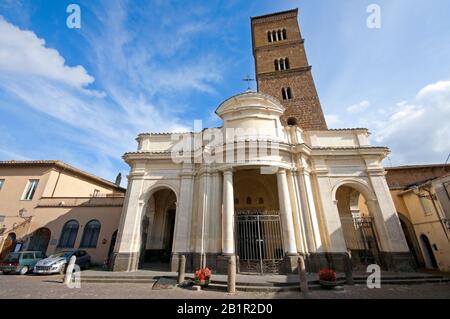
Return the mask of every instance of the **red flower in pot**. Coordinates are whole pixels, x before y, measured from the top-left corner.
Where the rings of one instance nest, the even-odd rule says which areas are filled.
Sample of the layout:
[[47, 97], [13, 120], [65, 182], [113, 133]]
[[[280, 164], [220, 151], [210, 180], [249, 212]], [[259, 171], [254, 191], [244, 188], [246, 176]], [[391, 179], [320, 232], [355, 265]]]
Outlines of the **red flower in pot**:
[[206, 267], [205, 268], [201, 268], [196, 271], [195, 274], [194, 278], [195, 282], [196, 285], [205, 286], [206, 286], [209, 284], [212, 274], [210, 269]]
[[336, 273], [333, 269], [327, 268], [325, 268], [320, 270], [318, 275], [319, 277], [319, 283], [320, 283], [322, 287], [328, 288], [332, 288], [336, 286], [337, 284], [337, 278]]

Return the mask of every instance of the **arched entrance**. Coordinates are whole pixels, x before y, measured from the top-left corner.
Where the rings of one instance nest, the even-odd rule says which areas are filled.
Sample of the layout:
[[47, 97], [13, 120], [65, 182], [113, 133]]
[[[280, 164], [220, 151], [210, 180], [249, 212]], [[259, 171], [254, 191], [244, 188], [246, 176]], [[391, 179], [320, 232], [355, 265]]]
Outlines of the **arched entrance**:
[[16, 243], [16, 234], [14, 233], [9, 233], [4, 243], [2, 250], [0, 254], [0, 260], [5, 258], [9, 253], [13, 251]]
[[414, 228], [410, 221], [402, 214], [398, 213], [399, 218], [401, 225], [409, 250], [413, 256], [416, 264], [416, 267], [425, 267], [424, 262], [422, 256], [421, 258], [420, 248], [418, 244], [418, 242], [414, 232]]
[[176, 212], [176, 195], [170, 188], [163, 188], [154, 192], [148, 201], [145, 209], [145, 213], [142, 222], [142, 235], [139, 265], [140, 268], [147, 269], [169, 270], [173, 244]]
[[280, 226], [279, 206], [277, 192], [277, 182], [275, 174], [262, 175], [259, 170], [251, 169], [247, 170], [239, 170], [234, 173], [234, 194], [235, 216], [235, 241], [236, 253], [239, 261], [238, 265], [238, 271], [242, 273], [276, 273], [280, 272], [284, 256], [281, 225]]
[[44, 253], [45, 254], [47, 250], [51, 236], [51, 231], [47, 228], [40, 228], [34, 232], [30, 240], [29, 247], [28, 245], [28, 250], [33, 251], [40, 251]]
[[350, 184], [344, 184], [337, 189], [335, 195], [346, 246], [351, 258], [353, 269], [358, 270], [366, 270], [367, 265], [372, 264], [376, 264], [381, 265], [379, 241], [373, 217], [367, 205], [365, 196], [357, 189]]
[[432, 246], [428, 238], [425, 234], [421, 234], [420, 238], [421, 240], [422, 247], [424, 252], [425, 262], [427, 268], [437, 269], [438, 268], [438, 264], [434, 254]]

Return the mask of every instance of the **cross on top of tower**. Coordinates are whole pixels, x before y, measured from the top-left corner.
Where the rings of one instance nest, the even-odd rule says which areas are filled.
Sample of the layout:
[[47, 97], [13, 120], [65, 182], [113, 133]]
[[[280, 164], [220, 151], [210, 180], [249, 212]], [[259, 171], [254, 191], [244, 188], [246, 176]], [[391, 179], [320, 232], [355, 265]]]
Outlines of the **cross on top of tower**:
[[248, 88], [247, 86], [247, 91], [251, 91], [250, 82], [254, 81], [256, 80], [252, 78], [248, 75], [242, 80], [246, 82], [247, 82]]

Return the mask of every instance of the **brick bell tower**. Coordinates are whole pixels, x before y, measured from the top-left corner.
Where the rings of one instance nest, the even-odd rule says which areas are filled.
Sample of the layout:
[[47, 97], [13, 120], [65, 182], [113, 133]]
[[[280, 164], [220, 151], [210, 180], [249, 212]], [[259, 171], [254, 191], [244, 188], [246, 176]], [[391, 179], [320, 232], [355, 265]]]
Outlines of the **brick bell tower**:
[[286, 109], [281, 119], [283, 124], [298, 125], [304, 130], [327, 130], [327, 126], [312, 76], [311, 67], [308, 63], [305, 51], [304, 44], [297, 19], [298, 15], [298, 9], [286, 11], [251, 18], [253, 52], [255, 63], [258, 91], [276, 97]]

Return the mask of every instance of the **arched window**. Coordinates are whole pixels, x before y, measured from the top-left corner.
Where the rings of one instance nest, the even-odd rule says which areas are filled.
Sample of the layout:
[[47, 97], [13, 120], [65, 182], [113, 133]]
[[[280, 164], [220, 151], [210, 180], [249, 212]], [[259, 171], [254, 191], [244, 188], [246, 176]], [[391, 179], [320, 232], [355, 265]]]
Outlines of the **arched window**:
[[284, 29], [282, 30], [283, 36], [283, 40], [286, 40], [287, 38], [287, 33], [286, 29]]
[[80, 248], [96, 248], [101, 226], [100, 222], [97, 220], [91, 220], [90, 222], [86, 224], [83, 234], [82, 239], [80, 246]]
[[292, 99], [292, 92], [290, 87], [289, 86], [286, 90], [287, 94], [287, 98], [288, 100]]
[[282, 33], [282, 31], [280, 30], [277, 31], [278, 38], [279, 40], [283, 40]]
[[251, 205], [252, 204], [252, 200], [251, 197], [247, 197], [246, 201], [247, 205]]
[[258, 204], [262, 205], [263, 203], [264, 205], [264, 200], [261, 196], [258, 200]]
[[273, 41], [278, 41], [277, 35], [276, 31], [272, 31], [272, 37]]
[[282, 88], [282, 96], [283, 100], [288, 100], [292, 99], [292, 93], [291, 88], [287, 87], [289, 88]]
[[285, 70], [290, 69], [289, 59], [287, 58], [285, 58], [284, 61], [284, 68]]
[[274, 61], [275, 71], [279, 71], [280, 69], [280, 67], [279, 60], [276, 60]]
[[79, 227], [79, 223], [75, 220], [69, 220], [64, 226], [61, 233], [60, 239], [58, 245], [59, 248], [73, 248], [74, 246], [78, 231]]
[[269, 43], [272, 42], [272, 38], [271, 33], [270, 31], [267, 32], [268, 40]]

